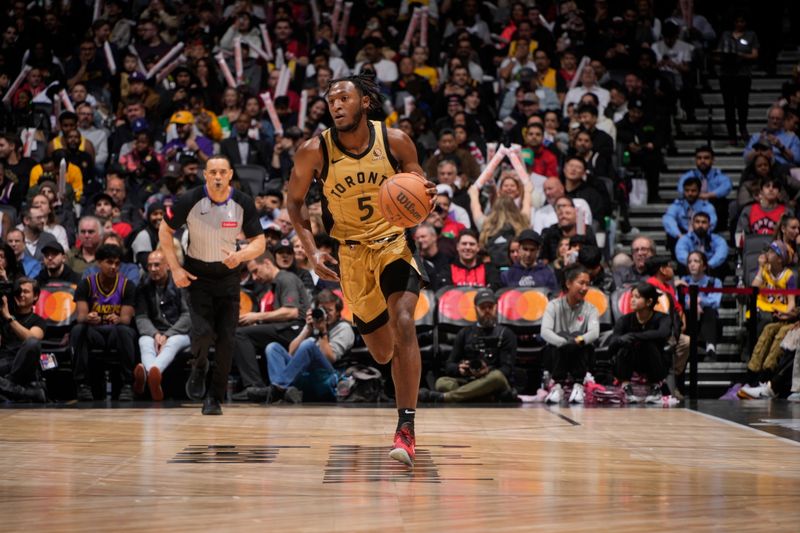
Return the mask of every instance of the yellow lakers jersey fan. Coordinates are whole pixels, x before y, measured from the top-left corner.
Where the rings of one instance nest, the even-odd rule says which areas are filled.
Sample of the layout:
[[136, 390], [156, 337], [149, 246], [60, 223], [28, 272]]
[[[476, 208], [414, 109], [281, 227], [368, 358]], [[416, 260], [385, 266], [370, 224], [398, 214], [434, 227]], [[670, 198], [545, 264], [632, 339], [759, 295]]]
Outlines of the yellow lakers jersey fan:
[[377, 121], [368, 121], [370, 143], [361, 154], [354, 154], [344, 149], [339, 142], [335, 128], [329, 128], [320, 134], [324, 161], [320, 177], [323, 193], [322, 205], [324, 225], [329, 235], [341, 242], [353, 242], [368, 243], [402, 233], [402, 229], [388, 223], [381, 214], [378, 205], [379, 190], [382, 183], [397, 172], [399, 165], [390, 152], [386, 125]]

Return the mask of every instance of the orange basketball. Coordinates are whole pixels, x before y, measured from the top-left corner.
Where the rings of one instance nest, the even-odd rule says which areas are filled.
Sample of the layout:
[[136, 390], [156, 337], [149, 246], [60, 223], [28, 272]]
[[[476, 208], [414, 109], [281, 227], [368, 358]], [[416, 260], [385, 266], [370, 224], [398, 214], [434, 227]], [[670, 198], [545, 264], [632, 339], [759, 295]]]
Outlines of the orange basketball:
[[380, 188], [379, 205], [384, 217], [393, 225], [404, 228], [414, 227], [424, 221], [430, 210], [429, 198], [425, 184], [425, 180], [416, 174], [406, 173], [398, 173], [387, 180]]

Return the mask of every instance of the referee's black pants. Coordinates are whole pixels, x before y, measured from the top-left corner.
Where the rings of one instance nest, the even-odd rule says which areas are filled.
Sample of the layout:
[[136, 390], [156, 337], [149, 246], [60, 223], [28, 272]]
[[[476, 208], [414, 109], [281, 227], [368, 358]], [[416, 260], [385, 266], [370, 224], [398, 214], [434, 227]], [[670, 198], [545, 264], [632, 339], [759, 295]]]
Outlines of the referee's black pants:
[[238, 270], [232, 275], [217, 277], [198, 275], [198, 279], [191, 283], [188, 290], [191, 325], [190, 337], [195, 366], [203, 366], [208, 360], [208, 353], [211, 345], [215, 345], [215, 365], [209, 375], [209, 393], [214, 395], [219, 401], [224, 401], [227, 387], [227, 381], [230, 370], [234, 345], [234, 335], [238, 321], [240, 293]]

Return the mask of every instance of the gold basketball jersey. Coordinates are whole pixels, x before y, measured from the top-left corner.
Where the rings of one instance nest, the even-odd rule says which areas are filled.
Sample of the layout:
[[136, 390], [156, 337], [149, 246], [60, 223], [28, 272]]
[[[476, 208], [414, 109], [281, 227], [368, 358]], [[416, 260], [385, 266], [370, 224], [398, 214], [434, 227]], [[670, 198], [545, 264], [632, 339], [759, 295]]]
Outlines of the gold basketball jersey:
[[397, 172], [398, 165], [389, 148], [386, 126], [380, 121], [367, 121], [371, 140], [366, 150], [360, 154], [354, 154], [345, 150], [339, 143], [336, 129], [330, 128], [320, 133], [324, 162], [320, 176], [323, 192], [322, 205], [324, 225], [329, 235], [342, 242], [351, 241], [366, 243], [402, 233], [402, 229], [387, 222], [379, 209], [379, 190], [382, 183]]

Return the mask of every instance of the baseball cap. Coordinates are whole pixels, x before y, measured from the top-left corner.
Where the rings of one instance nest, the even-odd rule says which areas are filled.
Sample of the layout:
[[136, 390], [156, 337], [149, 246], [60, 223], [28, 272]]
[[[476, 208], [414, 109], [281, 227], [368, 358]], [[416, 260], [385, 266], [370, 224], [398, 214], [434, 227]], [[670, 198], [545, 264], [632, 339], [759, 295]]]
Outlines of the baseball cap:
[[177, 124], [194, 124], [194, 118], [191, 112], [187, 111], [179, 111], [172, 115], [170, 122]]
[[273, 246], [272, 252], [277, 253], [283, 250], [288, 250], [292, 251], [293, 247], [291, 243], [288, 239], [281, 239], [277, 244]]
[[520, 69], [518, 74], [520, 81], [528, 81], [532, 80], [535, 75], [534, 69], [527, 67]]
[[130, 73], [129, 80], [130, 82], [137, 81], [145, 82], [147, 80], [146, 76], [142, 73], [138, 71], [136, 71], [131, 74]]
[[100, 192], [94, 196], [92, 201], [92, 205], [96, 205], [99, 201], [104, 199], [108, 201], [112, 206], [116, 206], [116, 203], [112, 196], [104, 192]]
[[181, 169], [181, 165], [174, 162], [170, 162], [167, 166], [164, 173], [164, 177], [176, 178], [182, 175]]
[[265, 234], [268, 233], [276, 233], [279, 237], [282, 233], [280, 226], [273, 222], [274, 223], [269, 223], [263, 230]]
[[525, 241], [531, 241], [542, 246], [543, 240], [539, 233], [531, 229], [524, 229], [520, 234], [516, 240], [521, 243]]
[[528, 92], [523, 95], [522, 103], [539, 103], [539, 99], [537, 95], [533, 92]]
[[150, 130], [148, 121], [144, 118], [137, 118], [132, 122], [131, 127], [132, 133], [136, 134]]
[[453, 195], [454, 191], [453, 192], [453, 187], [448, 184], [437, 184], [436, 186], [437, 194], [445, 194], [452, 199]]
[[61, 254], [65, 253], [64, 249], [60, 243], [54, 241], [49, 243], [44, 246], [41, 250], [44, 255], [48, 251], [54, 251]]
[[149, 217], [154, 211], [159, 210], [164, 211], [164, 205], [162, 202], [158, 201], [154, 201], [147, 206], [146, 212], [146, 216]]
[[772, 242], [768, 247], [781, 258], [785, 263], [789, 258], [789, 254], [788, 249], [785, 243], [777, 240]]
[[474, 300], [474, 305], [477, 306], [489, 302], [493, 303], [497, 303], [497, 299], [493, 291], [489, 289], [484, 288], [477, 291]]
[[643, 109], [644, 105], [643, 101], [640, 99], [633, 99], [628, 102], [628, 106], [629, 110], [630, 108]]

